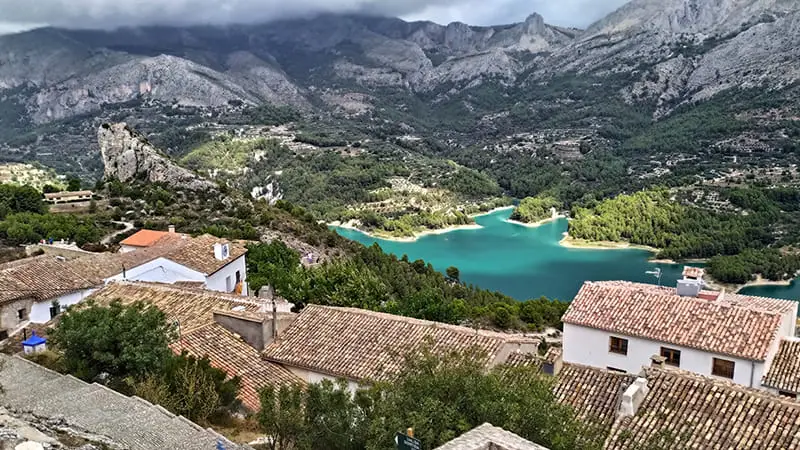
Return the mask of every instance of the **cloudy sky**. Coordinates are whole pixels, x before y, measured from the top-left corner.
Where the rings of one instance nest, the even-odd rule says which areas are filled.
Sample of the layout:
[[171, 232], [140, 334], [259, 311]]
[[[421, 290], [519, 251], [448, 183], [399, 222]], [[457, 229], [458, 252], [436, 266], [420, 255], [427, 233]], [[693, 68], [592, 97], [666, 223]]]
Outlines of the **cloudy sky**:
[[534, 12], [540, 13], [548, 23], [566, 26], [584, 27], [620, 6], [628, 0], [290, 0], [32, 0], [0, 0], [0, 33], [6, 33], [42, 24], [76, 28], [87, 27], [107, 28], [124, 25], [173, 24], [217, 24], [259, 22], [288, 17], [325, 12], [362, 12], [401, 17], [410, 20], [432, 20], [442, 24], [457, 21], [478, 25], [502, 24], [521, 21]]

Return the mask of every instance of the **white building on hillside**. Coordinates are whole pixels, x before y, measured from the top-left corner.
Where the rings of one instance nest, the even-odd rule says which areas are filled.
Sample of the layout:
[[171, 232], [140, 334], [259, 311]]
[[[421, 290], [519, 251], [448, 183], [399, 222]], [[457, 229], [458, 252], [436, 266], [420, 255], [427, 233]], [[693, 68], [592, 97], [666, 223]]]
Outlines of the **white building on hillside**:
[[109, 282], [121, 280], [155, 282], [169, 284], [190, 284], [202, 289], [248, 296], [246, 265], [246, 248], [241, 244], [206, 235], [195, 238], [170, 232], [153, 245], [129, 252], [92, 254], [74, 259], [45, 255], [0, 265], [0, 283], [5, 289], [0, 292], [0, 336], [3, 330], [12, 333], [29, 323], [45, 323], [67, 307], [78, 303]]
[[639, 374], [643, 366], [650, 366], [652, 361], [700, 374], [730, 379], [739, 384], [751, 387], [761, 387], [761, 381], [778, 349], [782, 337], [794, 336], [798, 306], [796, 302], [702, 290], [702, 272], [688, 270], [676, 289], [628, 282], [586, 282], [564, 315], [563, 352], [564, 362]]

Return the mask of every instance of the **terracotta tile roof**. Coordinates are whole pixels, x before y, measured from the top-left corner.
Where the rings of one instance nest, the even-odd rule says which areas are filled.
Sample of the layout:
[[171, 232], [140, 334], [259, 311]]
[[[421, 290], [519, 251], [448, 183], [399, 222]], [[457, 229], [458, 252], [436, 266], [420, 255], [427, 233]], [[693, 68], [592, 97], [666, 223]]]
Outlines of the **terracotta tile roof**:
[[[247, 250], [244, 244], [240, 242], [233, 242], [215, 237], [207, 234], [194, 238], [190, 238], [184, 239], [183, 245], [178, 245], [177, 248], [165, 253], [163, 256], [168, 259], [203, 274], [210, 275], [216, 272], [245, 254]], [[218, 243], [230, 245], [229, 257], [223, 260], [218, 260], [214, 254], [214, 245]]]
[[241, 386], [239, 396], [245, 406], [252, 411], [260, 410], [259, 390], [268, 385], [305, 384], [304, 381], [281, 366], [264, 360], [260, 357], [259, 352], [233, 333], [217, 323], [212, 323], [182, 335], [180, 340], [170, 346], [177, 354], [184, 350], [197, 357], [207, 356], [210, 360], [212, 365], [226, 372], [231, 376], [239, 376], [241, 380]]
[[[603, 426], [606, 430], [614, 422], [622, 393], [635, 381], [636, 375], [622, 373], [564, 362], [562, 369], [555, 377], [554, 394], [557, 400], [572, 407], [580, 419]], [[527, 354], [515, 352], [507, 360], [506, 365], [517, 367], [528, 367], [539, 369], [548, 356], [543, 357], [536, 354]]]
[[715, 301], [698, 298], [677, 296], [672, 289], [642, 284], [619, 282], [586, 282], [562, 318], [563, 322], [603, 330], [628, 336], [643, 338], [761, 362], [766, 359], [770, 346], [778, 336], [782, 318], [781, 313], [770, 308], [777, 309], [781, 301], [777, 300], [768, 304], [745, 296], [731, 297], [743, 301], [739, 303], [727, 301], [728, 297]]
[[571, 406], [579, 418], [601, 425], [607, 429], [615, 420], [620, 400], [623, 393], [636, 379], [635, 375], [616, 372], [572, 364], [565, 364], [558, 375], [554, 393], [558, 400]]
[[256, 314], [262, 312], [263, 305], [259, 302], [238, 296], [211, 291], [203, 291], [191, 289], [183, 289], [167, 285], [151, 283], [127, 282], [113, 282], [93, 294], [91, 298], [102, 304], [107, 304], [114, 300], [120, 300], [125, 304], [141, 301], [147, 302], [162, 310], [170, 319], [179, 321], [181, 334], [187, 333], [213, 323], [213, 311], [218, 310], [229, 311], [236, 307], [250, 313]]
[[243, 244], [236, 242], [231, 243], [229, 259], [221, 260], [216, 259], [213, 248], [215, 243], [229, 243], [229, 241], [206, 235], [195, 238], [173, 233], [167, 233], [153, 246], [140, 248], [130, 252], [122, 253], [105, 253], [90, 255], [67, 261], [67, 266], [78, 275], [96, 282], [100, 282], [108, 278], [121, 274], [124, 268], [128, 270], [162, 257], [209, 276], [221, 269], [246, 253], [246, 248]]
[[682, 273], [683, 277], [696, 278], [702, 278], [706, 271], [702, 268], [691, 266], [685, 266]]
[[635, 416], [617, 420], [605, 444], [605, 450], [631, 450], [645, 448], [656, 448], [665, 450], [682, 449], [793, 450], [800, 449], [800, 403], [785, 400], [775, 395], [727, 382], [678, 370], [646, 368], [649, 391]]
[[67, 266], [73, 272], [84, 278], [92, 280], [99, 283], [109, 278], [121, 274], [124, 270], [129, 270], [163, 256], [170, 251], [183, 244], [175, 240], [168, 245], [138, 249], [134, 251], [125, 253], [103, 253], [90, 255], [67, 261]]
[[800, 393], [800, 340], [785, 338], [781, 340], [777, 354], [774, 356], [767, 372], [763, 377], [762, 384], [769, 387], [782, 391], [794, 393]]
[[70, 293], [99, 286], [95, 280], [87, 279], [70, 269], [68, 260], [64, 260], [53, 256], [43, 255], [38, 257], [16, 261], [12, 264], [7, 264], [0, 271], [0, 304], [6, 303], [24, 298], [31, 298], [37, 301], [49, 300]]
[[356, 380], [388, 380], [401, 369], [403, 364], [402, 354], [420, 347], [427, 339], [432, 339], [434, 352], [461, 351], [472, 348], [480, 349], [488, 355], [486, 364], [493, 362], [506, 342], [525, 340], [519, 336], [506, 335], [467, 328], [356, 309], [309, 305], [301, 312], [296, 320], [262, 353], [265, 358], [285, 365], [304, 368], [324, 374]]
[[515, 434], [498, 427], [493, 426], [489, 423], [485, 423], [437, 448], [436, 450], [546, 450], [548, 449], [529, 441]]
[[150, 247], [156, 244], [161, 239], [169, 233], [167, 232], [143, 229], [139, 231], [120, 242], [121, 245], [137, 247]]

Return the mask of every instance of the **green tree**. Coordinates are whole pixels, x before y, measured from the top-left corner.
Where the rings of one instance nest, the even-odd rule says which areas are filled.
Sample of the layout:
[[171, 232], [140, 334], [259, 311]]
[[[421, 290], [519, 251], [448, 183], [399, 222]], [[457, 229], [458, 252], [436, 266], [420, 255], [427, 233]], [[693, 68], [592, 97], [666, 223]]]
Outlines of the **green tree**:
[[240, 377], [227, 378], [225, 371], [212, 367], [208, 358], [199, 359], [184, 352], [180, 355], [167, 358], [162, 369], [146, 376], [143, 380], [133, 384], [136, 395], [153, 403], [159, 404], [174, 413], [182, 415], [195, 422], [206, 423], [212, 415], [221, 412], [229, 412], [237, 409], [240, 403], [237, 397], [240, 385]]
[[19, 186], [7, 184], [0, 184], [0, 220], [4, 219], [8, 214], [24, 212], [39, 213], [43, 213], [46, 209], [40, 192], [29, 186]]
[[525, 438], [554, 450], [594, 449], [597, 444], [583, 438], [589, 430], [575, 418], [571, 409], [557, 402], [553, 394], [553, 380], [529, 368], [499, 368], [486, 372], [484, 355], [476, 351], [446, 354], [434, 352], [430, 345], [406, 355], [400, 375], [390, 382], [377, 384], [375, 388], [379, 393], [370, 422], [368, 449], [386, 448], [391, 443], [395, 433], [413, 427], [417, 438], [421, 440], [425, 449], [435, 448], [483, 423], [488, 422], [518, 434]]
[[302, 386], [296, 385], [275, 387], [270, 385], [260, 391], [261, 409], [257, 416], [258, 422], [261, 429], [270, 438], [267, 444], [271, 450], [292, 450], [305, 448], [307, 441], [307, 431], [304, 415], [305, 392]]
[[296, 274], [300, 268], [300, 257], [299, 253], [291, 249], [279, 240], [275, 240], [268, 244], [260, 244], [248, 246], [248, 281], [252, 289], [257, 290], [266, 285], [271, 285], [279, 294], [284, 295], [292, 291], [292, 285]]
[[599, 447], [595, 428], [586, 426], [576, 419], [571, 409], [557, 402], [553, 394], [553, 381], [532, 368], [514, 368], [500, 367], [486, 372], [485, 355], [476, 351], [449, 353], [434, 352], [432, 344], [428, 344], [403, 356], [402, 371], [394, 378], [385, 382], [377, 382], [370, 388], [351, 393], [343, 380], [336, 384], [329, 381], [308, 386], [305, 390], [299, 386], [264, 389], [261, 393], [262, 409], [258, 416], [262, 431], [273, 438], [272, 449], [337, 450], [384, 449], [392, 446], [395, 433], [412, 426], [424, 449], [432, 449], [485, 422], [490, 422], [554, 450], [593, 450]]
[[126, 377], [141, 378], [163, 366], [172, 354], [167, 344], [175, 337], [175, 328], [168, 323], [163, 312], [139, 302], [129, 305], [124, 305], [117, 300], [106, 306], [98, 305], [92, 302], [68, 309], [51, 334], [51, 341], [57, 349], [62, 352], [64, 366], [68, 372], [82, 379], [90, 381], [105, 373], [111, 378], [111, 382], [120, 382]]
[[460, 272], [458, 268], [453, 266], [451, 266], [446, 269], [446, 274], [448, 279], [454, 282], [460, 282]]
[[80, 191], [82, 187], [82, 183], [80, 179], [76, 177], [72, 177], [68, 179], [67, 190], [70, 191]]

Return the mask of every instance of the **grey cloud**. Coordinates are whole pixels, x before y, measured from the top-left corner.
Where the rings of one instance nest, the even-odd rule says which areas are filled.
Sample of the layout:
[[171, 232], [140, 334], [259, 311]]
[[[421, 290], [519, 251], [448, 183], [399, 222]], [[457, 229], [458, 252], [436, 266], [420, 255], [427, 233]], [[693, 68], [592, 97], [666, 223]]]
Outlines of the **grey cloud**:
[[472, 24], [485, 25], [520, 21], [533, 12], [540, 12], [549, 23], [570, 26], [585, 26], [624, 3], [624, 0], [129, 0], [125, 1], [113, 0], [0, 0], [0, 17], [5, 23], [0, 22], [0, 31], [10, 29], [10, 24], [41, 23], [71, 28], [86, 27], [108, 28], [126, 25], [150, 25], [155, 24], [172, 25], [250, 23], [321, 13], [364, 13], [432, 20], [443, 23], [457, 20]]

